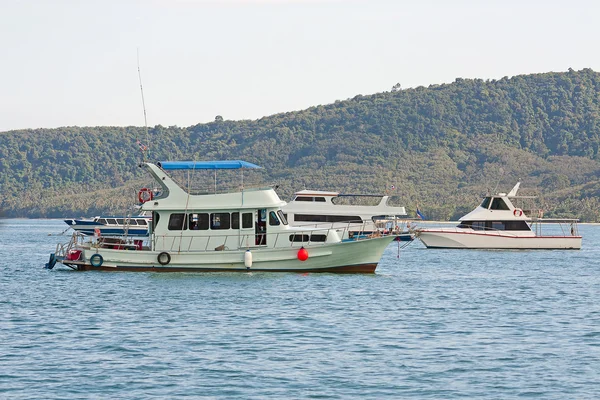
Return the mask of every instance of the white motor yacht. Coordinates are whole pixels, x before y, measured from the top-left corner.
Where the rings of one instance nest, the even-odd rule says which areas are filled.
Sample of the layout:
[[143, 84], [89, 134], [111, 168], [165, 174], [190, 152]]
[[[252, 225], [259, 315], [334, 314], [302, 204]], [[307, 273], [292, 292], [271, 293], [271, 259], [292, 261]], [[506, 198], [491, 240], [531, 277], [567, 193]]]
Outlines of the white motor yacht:
[[517, 183], [509, 193], [501, 193], [485, 197], [480, 205], [466, 215], [459, 219], [459, 225], [453, 228], [421, 228], [416, 231], [417, 236], [427, 248], [497, 249], [580, 249], [582, 244], [582, 237], [578, 234], [577, 219], [544, 219], [543, 211], [517, 207], [513, 204], [520, 201], [526, 204], [527, 200], [534, 199], [534, 196], [516, 196], [521, 183]]
[[[324, 227], [333, 228], [344, 232], [350, 237], [343, 237], [345, 239], [382, 232], [400, 234], [405, 224], [407, 214], [404, 207], [389, 206], [389, 196], [385, 195], [346, 194], [330, 191], [302, 190], [295, 193], [293, 199], [281, 208], [290, 225], [301, 226]], [[358, 202], [367, 198], [381, 199], [376, 205], [360, 205], [351, 202]], [[411, 235], [407, 232], [403, 232], [408, 236]]]

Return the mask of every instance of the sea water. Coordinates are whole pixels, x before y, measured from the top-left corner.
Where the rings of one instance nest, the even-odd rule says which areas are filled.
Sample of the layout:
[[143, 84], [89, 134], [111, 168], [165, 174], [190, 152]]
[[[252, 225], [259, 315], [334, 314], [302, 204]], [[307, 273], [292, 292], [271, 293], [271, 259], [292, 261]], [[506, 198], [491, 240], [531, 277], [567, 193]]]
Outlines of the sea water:
[[600, 226], [580, 226], [584, 247], [578, 251], [490, 251], [426, 249], [418, 240], [398, 253], [397, 242], [389, 245], [374, 275], [344, 275], [307, 273], [183, 273], [77, 272], [57, 266], [53, 271], [42, 268], [57, 243], [68, 239], [57, 235], [67, 227], [61, 220], [2, 220], [0, 226], [0, 399], [121, 399], [176, 398], [271, 399], [303, 398], [332, 399], [439, 399], [462, 398], [491, 399], [533, 398], [548, 399], [585, 399], [600, 398]]

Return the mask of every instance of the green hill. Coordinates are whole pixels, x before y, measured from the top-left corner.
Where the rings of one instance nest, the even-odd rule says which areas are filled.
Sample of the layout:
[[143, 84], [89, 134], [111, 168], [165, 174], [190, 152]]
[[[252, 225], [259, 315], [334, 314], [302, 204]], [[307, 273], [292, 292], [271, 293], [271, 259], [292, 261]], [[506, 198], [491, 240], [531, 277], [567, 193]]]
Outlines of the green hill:
[[[480, 200], [481, 195], [495, 188], [506, 192], [520, 179], [523, 194], [538, 194], [547, 216], [576, 216], [585, 221], [600, 221], [600, 74], [589, 69], [578, 71], [526, 75], [489, 81], [458, 79], [453, 83], [393, 91], [354, 98], [296, 112], [283, 113], [251, 121], [229, 121], [218, 118], [214, 122], [185, 128], [157, 126], [149, 129], [151, 160], [218, 159], [243, 159], [265, 167], [265, 179], [278, 184], [280, 196], [287, 200], [294, 191], [305, 188], [381, 194], [394, 184], [398, 202], [414, 212], [416, 205], [431, 219], [454, 219], [472, 209]], [[142, 127], [67, 127], [55, 129], [20, 130], [0, 133], [0, 208], [6, 217], [54, 217], [92, 215], [103, 212], [124, 213], [135, 203], [135, 193], [148, 180], [138, 166], [141, 153], [136, 142], [147, 135]]]

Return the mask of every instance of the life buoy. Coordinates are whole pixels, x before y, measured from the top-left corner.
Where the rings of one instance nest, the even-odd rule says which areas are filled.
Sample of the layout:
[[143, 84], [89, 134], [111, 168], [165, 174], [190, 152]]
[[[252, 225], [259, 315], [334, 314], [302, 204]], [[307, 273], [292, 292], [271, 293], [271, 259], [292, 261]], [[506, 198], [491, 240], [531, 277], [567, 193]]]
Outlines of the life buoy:
[[171, 259], [171, 257], [169, 253], [165, 252], [161, 252], [157, 257], [157, 261], [162, 265], [166, 265], [170, 263]]
[[99, 228], [97, 227], [95, 228], [94, 229], [94, 235], [95, 237], [99, 237], [101, 236], [101, 232]]
[[97, 253], [95, 254], [93, 254], [90, 258], [90, 264], [94, 267], [100, 267], [103, 263], [103, 256]]
[[138, 193], [138, 199], [141, 204], [142, 204], [153, 199], [153, 193], [151, 189], [147, 188], [142, 188]]
[[522, 210], [517, 208], [513, 212], [514, 216], [519, 217], [523, 215], [523, 211]]

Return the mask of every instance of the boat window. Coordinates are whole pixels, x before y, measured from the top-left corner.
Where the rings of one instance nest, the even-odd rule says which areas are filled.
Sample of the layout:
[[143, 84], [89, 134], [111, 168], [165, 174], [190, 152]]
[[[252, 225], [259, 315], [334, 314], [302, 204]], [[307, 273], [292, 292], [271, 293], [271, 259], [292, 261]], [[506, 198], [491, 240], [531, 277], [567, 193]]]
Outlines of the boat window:
[[481, 204], [481, 207], [485, 209], [488, 209], [491, 199], [491, 197], [485, 197]]
[[316, 202], [326, 202], [325, 198], [323, 197], [315, 197], [314, 200]]
[[484, 230], [486, 229], [485, 225], [485, 221], [473, 221], [471, 227], [475, 230]]
[[125, 223], [125, 220], [121, 218], [117, 219], [117, 224], [122, 225], [126, 224]]
[[239, 217], [240, 219], [240, 213], [238, 212], [233, 212], [235, 213], [231, 213], [231, 229], [239, 229], [240, 224], [239, 221], [240, 223]]
[[472, 221], [463, 221], [456, 227], [461, 228], [472, 228]]
[[137, 222], [137, 220], [133, 219], [128, 219], [127, 222], [128, 225], [138, 225]]
[[278, 218], [276, 213], [274, 211], [270, 211], [269, 216], [269, 225], [273, 226], [277, 226], [280, 225], [280, 222]]
[[278, 210], [277, 213], [279, 217], [279, 218], [284, 225], [288, 225], [287, 216], [288, 215], [284, 214], [281, 210]]
[[153, 212], [152, 217], [152, 226], [153, 232], [156, 227], [158, 223], [160, 218], [160, 214], [156, 212]]
[[289, 236], [289, 241], [292, 242], [308, 242], [309, 240], [309, 235], [303, 234], [293, 234]]
[[228, 213], [212, 213], [211, 216], [211, 229], [214, 230], [219, 230], [230, 229], [230, 214]]
[[141, 220], [137, 220], [137, 224], [140, 225], [147, 225], [147, 221], [144, 219], [139, 219]]
[[310, 241], [315, 242], [325, 242], [327, 237], [325, 234], [312, 234], [310, 237]]
[[491, 224], [491, 229], [494, 230], [505, 230], [505, 227], [504, 222], [496, 221], [492, 221]]
[[509, 210], [508, 206], [506, 204], [502, 198], [495, 197], [497, 198], [494, 198], [491, 205], [490, 210]]
[[313, 197], [297, 196], [294, 201], [300, 201], [311, 202], [313, 201]]
[[98, 222], [101, 224], [106, 225], [107, 223], [106, 219], [102, 218], [103, 219], [99, 219]]
[[115, 225], [117, 224], [116, 219], [111, 218], [107, 218], [107, 223], [110, 224]]
[[362, 219], [358, 216], [338, 215], [323, 215], [301, 214], [295, 214], [295, 221], [312, 222], [350, 222], [363, 223]]
[[209, 213], [192, 213], [188, 215], [189, 221], [189, 229], [194, 230], [209, 230]]
[[253, 213], [243, 213], [242, 216], [242, 228], [246, 229], [248, 228], [252, 228], [253, 226]]
[[168, 230], [186, 230], [187, 228], [186, 224], [185, 223], [186, 217], [185, 219], [185, 214], [181, 213], [174, 213], [170, 215], [170, 217], [168, 226]]
[[524, 221], [520, 220], [521, 221], [506, 221], [504, 222], [507, 231], [527, 231], [531, 230], [531, 229], [528, 224]]

